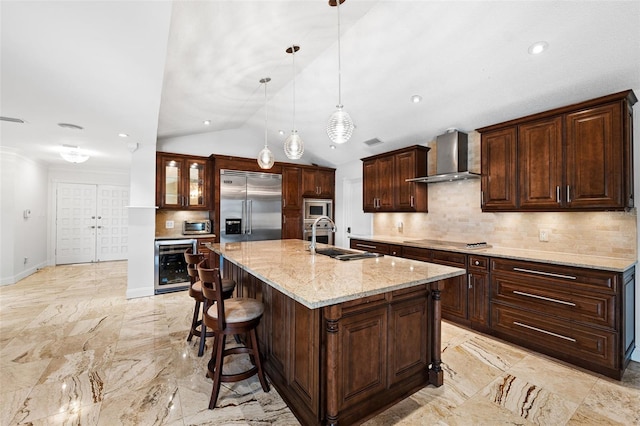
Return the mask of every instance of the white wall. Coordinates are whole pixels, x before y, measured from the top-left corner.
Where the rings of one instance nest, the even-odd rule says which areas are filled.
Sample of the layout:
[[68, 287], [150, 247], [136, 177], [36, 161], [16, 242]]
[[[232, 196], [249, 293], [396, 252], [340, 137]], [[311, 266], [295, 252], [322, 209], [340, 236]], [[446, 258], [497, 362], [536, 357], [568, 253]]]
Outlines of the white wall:
[[[0, 243], [0, 285], [11, 284], [33, 273], [38, 269], [46, 265], [48, 257], [47, 248], [47, 220], [48, 216], [47, 193], [47, 170], [45, 166], [6, 148], [0, 148], [0, 165], [2, 170], [0, 188], [1, 201], [0, 210]], [[24, 218], [24, 210], [30, 210], [30, 217]]]

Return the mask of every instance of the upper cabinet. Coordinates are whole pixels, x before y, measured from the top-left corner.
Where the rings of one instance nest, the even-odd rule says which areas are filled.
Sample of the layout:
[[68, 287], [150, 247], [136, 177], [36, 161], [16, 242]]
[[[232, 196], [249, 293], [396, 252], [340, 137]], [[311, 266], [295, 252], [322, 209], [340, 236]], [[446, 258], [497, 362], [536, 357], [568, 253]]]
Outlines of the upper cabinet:
[[210, 206], [210, 191], [211, 185], [209, 160], [204, 157], [195, 157], [159, 152], [156, 159], [157, 168], [156, 179], [156, 203], [160, 208], [175, 209], [192, 209], [207, 210]]
[[626, 91], [484, 128], [478, 130], [482, 135], [482, 211], [513, 211], [622, 210], [633, 206], [632, 127], [632, 106], [638, 100], [632, 91]]
[[303, 167], [301, 174], [302, 196], [307, 197], [324, 198], [333, 199], [335, 194], [335, 169], [316, 167]]
[[406, 182], [406, 179], [427, 175], [427, 155], [429, 148], [418, 145], [362, 159], [363, 163], [363, 211], [368, 212], [427, 212], [427, 184], [414, 182]]

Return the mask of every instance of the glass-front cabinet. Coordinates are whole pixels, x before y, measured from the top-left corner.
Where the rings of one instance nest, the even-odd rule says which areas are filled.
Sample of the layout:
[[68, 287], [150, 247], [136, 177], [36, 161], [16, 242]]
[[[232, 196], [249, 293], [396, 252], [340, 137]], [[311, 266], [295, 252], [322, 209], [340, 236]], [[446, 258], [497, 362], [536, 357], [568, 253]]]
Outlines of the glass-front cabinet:
[[158, 153], [157, 158], [157, 170], [156, 201], [159, 207], [164, 208], [189, 209], [209, 209], [210, 185], [208, 159], [203, 157], [193, 157], [181, 156], [176, 154]]

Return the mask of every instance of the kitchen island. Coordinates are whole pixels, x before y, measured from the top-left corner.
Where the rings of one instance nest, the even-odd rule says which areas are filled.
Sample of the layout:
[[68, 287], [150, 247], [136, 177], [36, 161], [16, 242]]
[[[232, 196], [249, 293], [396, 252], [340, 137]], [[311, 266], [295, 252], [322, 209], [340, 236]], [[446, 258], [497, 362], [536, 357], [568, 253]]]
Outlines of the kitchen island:
[[[309, 243], [301, 240], [265, 241], [208, 245], [220, 257], [224, 276], [237, 280], [237, 296], [256, 298], [264, 302], [265, 310], [259, 329], [260, 348], [265, 360], [264, 367], [271, 381], [292, 411], [303, 424], [358, 424], [427, 385], [441, 386], [443, 379], [440, 355], [440, 295], [445, 279], [465, 274], [463, 269], [389, 256], [343, 261], [319, 254], [313, 255], [306, 249]], [[318, 248], [328, 247], [319, 243]]]

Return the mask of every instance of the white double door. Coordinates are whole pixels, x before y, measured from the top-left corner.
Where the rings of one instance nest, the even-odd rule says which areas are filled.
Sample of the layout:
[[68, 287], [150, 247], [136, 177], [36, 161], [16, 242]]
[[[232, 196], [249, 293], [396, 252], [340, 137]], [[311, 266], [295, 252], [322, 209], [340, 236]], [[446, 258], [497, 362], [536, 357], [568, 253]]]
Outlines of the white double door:
[[127, 206], [129, 202], [129, 188], [125, 186], [78, 184], [59, 183], [57, 187], [56, 204], [56, 264], [84, 263], [127, 259], [128, 251], [128, 229]]

